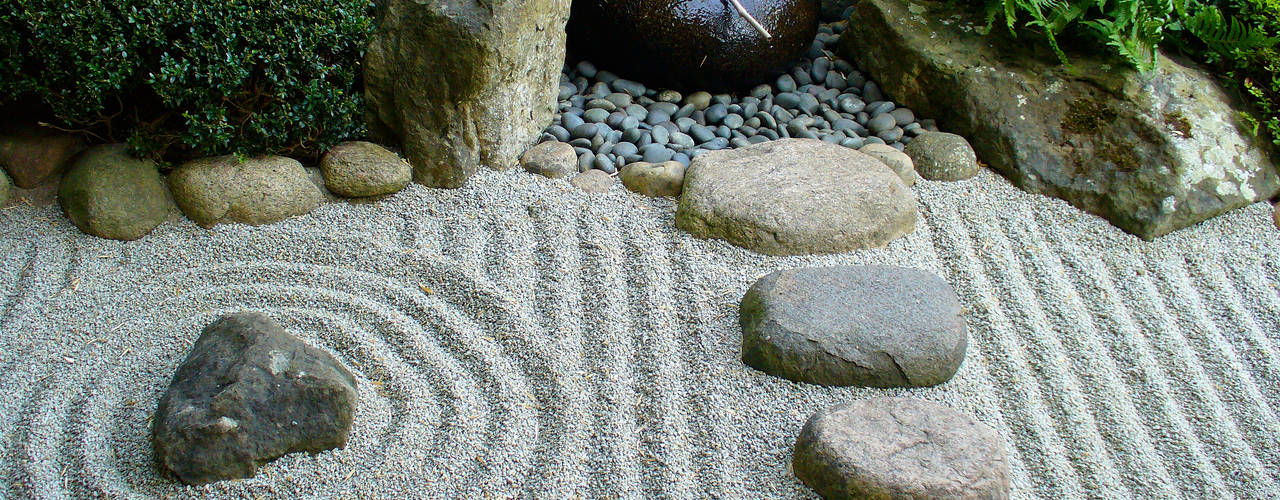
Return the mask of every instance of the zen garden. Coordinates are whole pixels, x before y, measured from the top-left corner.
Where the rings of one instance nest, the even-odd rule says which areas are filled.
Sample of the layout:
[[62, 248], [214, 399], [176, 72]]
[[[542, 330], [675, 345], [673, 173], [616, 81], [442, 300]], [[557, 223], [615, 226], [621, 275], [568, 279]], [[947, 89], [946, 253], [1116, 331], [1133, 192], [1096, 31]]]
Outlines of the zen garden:
[[567, 498], [781, 499], [1280, 499], [1280, 125], [1280, 0], [180, 0], [0, 0], [0, 392], [0, 499], [481, 499]]

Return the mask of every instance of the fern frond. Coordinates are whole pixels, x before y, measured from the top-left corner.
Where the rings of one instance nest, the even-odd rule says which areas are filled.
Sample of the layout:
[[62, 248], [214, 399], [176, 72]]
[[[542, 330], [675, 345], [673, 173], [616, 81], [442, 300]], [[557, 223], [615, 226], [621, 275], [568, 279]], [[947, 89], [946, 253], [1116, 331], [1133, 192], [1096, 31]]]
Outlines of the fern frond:
[[1271, 47], [1280, 42], [1280, 37], [1268, 37], [1265, 32], [1243, 23], [1239, 18], [1233, 17], [1228, 21], [1217, 6], [1204, 6], [1192, 15], [1184, 18], [1184, 25], [1188, 31], [1216, 52], [1226, 55], [1238, 50], [1245, 51]]

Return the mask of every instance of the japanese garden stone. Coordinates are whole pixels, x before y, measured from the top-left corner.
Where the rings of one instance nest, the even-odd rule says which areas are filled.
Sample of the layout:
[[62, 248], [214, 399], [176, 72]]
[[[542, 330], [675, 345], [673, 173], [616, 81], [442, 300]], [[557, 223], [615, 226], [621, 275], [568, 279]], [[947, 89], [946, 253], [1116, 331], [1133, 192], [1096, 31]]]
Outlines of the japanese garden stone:
[[658, 164], [637, 162], [626, 165], [621, 171], [620, 179], [624, 186], [633, 192], [652, 197], [680, 196], [687, 167], [677, 161], [668, 161]]
[[578, 173], [578, 157], [572, 146], [562, 142], [552, 141], [539, 144], [529, 149], [521, 158], [521, 164], [529, 172], [552, 178], [565, 178]]
[[150, 160], [136, 158], [128, 154], [124, 144], [94, 146], [81, 154], [63, 177], [58, 190], [58, 199], [65, 214], [81, 230], [88, 234], [104, 238], [120, 240], [135, 240], [146, 235], [167, 218], [170, 205], [156, 164]]
[[259, 313], [237, 313], [221, 317], [205, 328], [176, 372], [159, 403], [152, 429], [152, 442], [157, 462], [187, 484], [203, 484], [222, 480], [253, 477], [258, 465], [286, 454], [303, 451], [313, 453], [345, 447], [358, 401], [357, 382], [351, 373], [329, 354], [290, 335], [272, 319]]
[[916, 137], [906, 146], [904, 153], [910, 157], [917, 171], [922, 178], [938, 181], [956, 181], [970, 178], [978, 174], [980, 168], [977, 162], [976, 155], [969, 143], [961, 136], [944, 132], [927, 132]]
[[327, 189], [337, 195], [350, 198], [368, 197], [392, 194], [401, 190], [412, 180], [412, 173], [409, 164], [393, 152], [377, 144], [360, 141], [353, 141], [339, 144], [328, 151], [322, 158], [319, 165]]
[[13, 185], [11, 180], [7, 174], [2, 170], [0, 170], [0, 206], [2, 206], [8, 201]]
[[604, 171], [596, 169], [589, 169], [573, 177], [570, 182], [583, 191], [590, 193], [600, 193], [607, 192], [615, 182], [613, 177]]
[[559, 91], [559, 73], [565, 58], [565, 26], [569, 14], [570, 0], [549, 0], [510, 2], [392, 0], [379, 3], [378, 28], [371, 41], [364, 62], [365, 94], [373, 135], [391, 142], [400, 142], [413, 169], [414, 181], [434, 187], [459, 187], [480, 165], [500, 169], [516, 165], [521, 154], [536, 142], [543, 128], [550, 124]]
[[207, 227], [220, 223], [234, 222], [257, 225], [269, 223], [308, 213], [319, 204], [323, 196], [319, 188], [310, 180], [307, 170], [297, 161], [286, 157], [270, 156], [249, 158], [242, 162], [232, 155], [193, 160], [182, 165], [169, 175], [169, 184], [175, 200], [184, 213], [197, 224]]
[[[1060, 198], [1144, 239], [1152, 239], [1225, 212], [1274, 196], [1280, 189], [1273, 148], [1247, 132], [1233, 101], [1206, 71], [1163, 55], [1149, 76], [1120, 65], [1103, 51], [1086, 52], [1066, 47], [1072, 67], [1066, 69], [1050, 51], [1042, 51], [997, 29], [986, 37], [967, 27], [986, 24], [980, 13], [966, 6], [911, 0], [866, 0], [858, 2], [840, 41], [839, 52], [854, 59], [893, 93], [899, 104], [948, 124], [949, 129], [971, 140], [980, 157], [1023, 189]], [[862, 98], [872, 100], [865, 87]]]
[[917, 204], [913, 195], [896, 174], [878, 160], [853, 150], [815, 140], [787, 139], [730, 150], [707, 152], [696, 157], [687, 172], [676, 216], [677, 227], [701, 238], [718, 238], [753, 251], [774, 255], [837, 253], [863, 248], [879, 247], [914, 230]]
[[879, 144], [869, 144], [859, 148], [858, 150], [881, 161], [898, 175], [908, 187], [915, 184], [917, 175], [912, 160], [908, 155], [897, 149], [887, 145]]
[[937, 403], [906, 398], [880, 397], [836, 405], [819, 411], [808, 420], [796, 441], [792, 467], [798, 479], [826, 499], [906, 498], [1005, 499], [1010, 497], [1010, 470], [1006, 445], [995, 429], [969, 416]]
[[885, 266], [846, 266], [779, 270], [760, 279], [747, 292], [740, 303], [740, 324], [743, 330], [742, 359], [748, 365], [765, 372], [794, 381], [833, 386], [900, 387], [933, 386], [950, 380], [963, 361], [967, 347], [967, 332], [961, 306], [951, 286], [934, 274], [910, 269]]
[[57, 181], [56, 176], [64, 171], [77, 154], [85, 149], [84, 141], [77, 135], [37, 126], [10, 126], [0, 133], [0, 165], [9, 175], [13, 183], [19, 188], [28, 189], [34, 188], [50, 180]]

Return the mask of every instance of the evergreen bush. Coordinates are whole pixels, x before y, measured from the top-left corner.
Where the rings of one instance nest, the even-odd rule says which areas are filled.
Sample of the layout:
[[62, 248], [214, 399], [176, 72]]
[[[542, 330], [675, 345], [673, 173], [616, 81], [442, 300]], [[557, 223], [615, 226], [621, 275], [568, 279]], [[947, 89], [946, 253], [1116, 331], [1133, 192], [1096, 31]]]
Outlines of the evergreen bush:
[[107, 141], [127, 140], [136, 152], [161, 159], [202, 155], [271, 153], [309, 155], [363, 132], [360, 63], [373, 27], [371, 0], [0, 0], [0, 73], [0, 105], [21, 101], [42, 103], [60, 127], [81, 131]]

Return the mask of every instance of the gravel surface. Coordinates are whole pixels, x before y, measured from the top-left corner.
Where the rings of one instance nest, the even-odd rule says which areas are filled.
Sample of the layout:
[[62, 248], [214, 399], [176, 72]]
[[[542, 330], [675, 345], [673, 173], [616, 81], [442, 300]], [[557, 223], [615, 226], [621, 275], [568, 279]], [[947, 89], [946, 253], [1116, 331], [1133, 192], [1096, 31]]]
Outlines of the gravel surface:
[[[431, 190], [417, 185], [376, 204], [327, 203], [309, 215], [266, 226], [221, 225], [207, 231], [176, 215], [142, 240], [124, 243], [84, 236], [53, 207], [13, 207], [0, 214], [0, 498], [129, 497], [287, 498], [650, 497], [794, 498], [812, 496], [788, 471], [793, 443], [808, 415], [830, 404], [871, 397], [906, 395], [947, 404], [995, 427], [1009, 444], [1015, 497], [1021, 498], [1261, 498], [1280, 492], [1280, 353], [1280, 242], [1267, 204], [1257, 204], [1147, 244], [1054, 199], [1023, 193], [989, 171], [959, 183], [918, 182], [922, 221], [914, 233], [881, 249], [824, 257], [766, 258], [717, 241], [696, 240], [673, 230], [674, 202], [632, 195], [617, 185], [604, 195], [586, 195], [565, 182], [517, 172], [485, 172], [460, 190]], [[172, 374], [203, 327], [222, 313], [243, 309], [265, 311], [298, 336], [331, 352], [357, 374], [361, 395], [350, 443], [344, 450], [287, 456], [263, 467], [256, 478], [189, 489], [156, 472], [149, 444], [149, 419]], [[969, 356], [952, 382], [929, 389], [893, 390], [818, 387], [772, 378], [740, 364], [737, 303], [751, 282], [778, 268], [836, 263], [900, 265], [937, 272], [956, 287], [970, 324]]]

